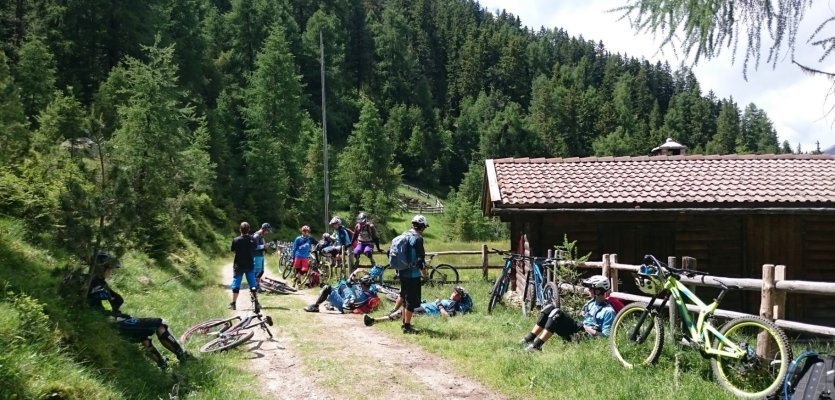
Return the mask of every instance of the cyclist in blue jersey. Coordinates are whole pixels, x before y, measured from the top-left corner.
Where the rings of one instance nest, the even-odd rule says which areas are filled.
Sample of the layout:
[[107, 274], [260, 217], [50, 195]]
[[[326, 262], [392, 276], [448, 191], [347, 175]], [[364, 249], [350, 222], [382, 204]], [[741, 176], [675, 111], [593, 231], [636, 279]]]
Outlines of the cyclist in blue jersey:
[[327, 285], [323, 287], [316, 302], [304, 308], [304, 311], [311, 312], [319, 312], [319, 306], [327, 300], [326, 305], [342, 313], [349, 312], [356, 314], [368, 313], [375, 310], [380, 305], [380, 300], [377, 295], [377, 291], [371, 276], [361, 269], [357, 269], [347, 280], [340, 280], [335, 286]]
[[254, 268], [253, 270], [256, 277], [258, 292], [261, 293], [265, 292], [260, 288], [260, 283], [265, 271], [264, 270], [264, 256], [267, 244], [265, 238], [266, 235], [274, 231], [269, 223], [263, 223], [260, 230], [257, 231], [253, 236], [256, 242], [256, 248], [253, 260]]
[[[438, 299], [433, 302], [422, 302], [420, 306], [414, 310], [414, 314], [422, 314], [430, 316], [442, 316], [446, 318], [461, 314], [465, 314], [471, 312], [473, 307], [473, 302], [471, 297], [462, 286], [455, 286], [448, 299]], [[402, 312], [396, 304], [396, 311], [387, 315], [382, 317], [374, 318], [368, 315], [364, 315], [363, 321], [366, 326], [370, 326], [377, 322], [390, 321], [396, 320], [400, 317]], [[398, 305], [402, 303], [402, 299], [398, 296], [397, 303]]]
[[427, 278], [427, 273], [425, 263], [425, 254], [424, 243], [422, 235], [423, 231], [429, 226], [428, 222], [423, 215], [415, 215], [412, 219], [412, 229], [409, 230], [408, 241], [408, 245], [411, 250], [411, 267], [399, 271], [399, 277], [401, 285], [401, 291], [400, 295], [403, 299], [402, 324], [401, 328], [404, 334], [417, 334], [421, 330], [414, 328], [411, 324], [412, 316], [415, 310], [421, 306], [421, 282]]
[[552, 336], [556, 334], [566, 341], [570, 341], [574, 334], [582, 332], [591, 337], [608, 337], [611, 332], [612, 325], [616, 314], [612, 305], [607, 299], [607, 293], [611, 287], [609, 279], [601, 275], [596, 275], [581, 281], [582, 285], [587, 288], [590, 299], [582, 308], [582, 322], [578, 322], [562, 311], [554, 303], [543, 307], [532, 330], [519, 343], [528, 345], [524, 351], [541, 351], [542, 345]]
[[301, 234], [293, 242], [291, 253], [293, 258], [294, 278], [294, 286], [299, 286], [301, 275], [307, 273], [309, 267], [309, 258], [312, 246], [316, 245], [316, 241], [310, 236], [310, 226], [305, 225], [300, 228]]
[[[155, 335], [165, 348], [173, 352], [181, 363], [191, 357], [182, 347], [170, 331], [166, 320], [158, 318], [135, 318], [121, 312], [120, 308], [124, 301], [123, 297], [110, 287], [106, 281], [112, 274], [114, 269], [122, 267], [120, 261], [114, 256], [105, 252], [100, 252], [94, 258], [95, 273], [87, 294], [88, 303], [95, 309], [101, 312], [109, 314], [115, 323], [120, 334], [128, 338], [142, 343], [146, 348], [150, 356], [161, 369], [167, 367], [167, 361], [152, 343], [151, 337]], [[102, 303], [107, 300], [112, 310], [108, 313]]]
[[351, 235], [346, 227], [342, 223], [340, 216], [334, 216], [330, 221], [330, 226], [334, 231], [330, 236], [333, 240], [332, 244], [322, 249], [323, 252], [329, 254], [338, 261], [341, 261], [341, 256], [343, 248], [348, 248], [351, 243]]

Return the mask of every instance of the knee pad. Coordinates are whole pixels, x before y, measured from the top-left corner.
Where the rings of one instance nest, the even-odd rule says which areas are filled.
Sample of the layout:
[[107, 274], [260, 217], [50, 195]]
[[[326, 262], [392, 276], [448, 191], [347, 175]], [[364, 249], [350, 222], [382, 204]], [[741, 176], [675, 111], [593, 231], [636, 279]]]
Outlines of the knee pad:
[[232, 293], [239, 293], [240, 291], [240, 289], [238, 288], [234, 288], [233, 290], [232, 288]]
[[331, 285], [327, 284], [326, 285], [322, 287], [322, 289], [321, 293], [325, 295], [329, 295], [333, 289]]
[[166, 319], [161, 319], [161, 326], [164, 327], [167, 331], [168, 325], [168, 323]]

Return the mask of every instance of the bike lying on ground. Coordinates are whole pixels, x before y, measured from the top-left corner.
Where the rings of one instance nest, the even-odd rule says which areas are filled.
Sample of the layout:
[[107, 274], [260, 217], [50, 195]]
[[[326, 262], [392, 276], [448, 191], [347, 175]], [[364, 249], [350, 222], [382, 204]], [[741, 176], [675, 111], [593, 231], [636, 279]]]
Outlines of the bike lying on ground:
[[282, 281], [277, 280], [264, 276], [263, 275], [260, 286], [266, 291], [271, 293], [284, 294], [289, 294], [298, 291], [290, 285]]
[[257, 302], [257, 298], [253, 295], [252, 299], [255, 306], [255, 313], [246, 317], [236, 316], [218, 319], [212, 319], [195, 324], [184, 331], [180, 338], [180, 342], [184, 344], [190, 340], [200, 337], [213, 339], [199, 347], [199, 351], [206, 353], [227, 350], [238, 346], [250, 340], [255, 334], [253, 328], [260, 327], [271, 339], [273, 335], [268, 327], [273, 325], [272, 317], [260, 315], [260, 306]]
[[[705, 272], [668, 267], [651, 255], [646, 255], [636, 278], [636, 283], [641, 291], [652, 296], [650, 303], [634, 303], [625, 307], [616, 315], [610, 337], [610, 345], [613, 355], [627, 368], [655, 363], [661, 354], [664, 338], [664, 326], [660, 315], [671, 296], [677, 305], [686, 331], [680, 338], [683, 343], [698, 351], [710, 361], [714, 377], [722, 387], [737, 396], [745, 398], [764, 398], [774, 393], [781, 387], [792, 359], [792, 351], [785, 333], [771, 321], [755, 316], [747, 316], [733, 319], [717, 329], [712, 326], [713, 316], [729, 287], [720, 280], [713, 278], [723, 289], [712, 303], [706, 304], [684, 286], [680, 281], [682, 275], [692, 278], [698, 275], [705, 276]], [[699, 308], [695, 323], [688, 312], [685, 297]]]

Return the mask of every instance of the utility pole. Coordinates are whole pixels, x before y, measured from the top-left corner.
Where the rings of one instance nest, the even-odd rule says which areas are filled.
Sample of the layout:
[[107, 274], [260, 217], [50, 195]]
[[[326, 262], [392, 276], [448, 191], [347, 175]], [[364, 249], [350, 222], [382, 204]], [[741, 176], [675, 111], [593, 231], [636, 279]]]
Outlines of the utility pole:
[[323, 35], [321, 30], [320, 32], [320, 54], [321, 76], [321, 95], [323, 147], [323, 175], [324, 197], [324, 229], [327, 230], [329, 219], [329, 190], [328, 167], [328, 142], [327, 137], [326, 102], [325, 79], [325, 63], [324, 56]]

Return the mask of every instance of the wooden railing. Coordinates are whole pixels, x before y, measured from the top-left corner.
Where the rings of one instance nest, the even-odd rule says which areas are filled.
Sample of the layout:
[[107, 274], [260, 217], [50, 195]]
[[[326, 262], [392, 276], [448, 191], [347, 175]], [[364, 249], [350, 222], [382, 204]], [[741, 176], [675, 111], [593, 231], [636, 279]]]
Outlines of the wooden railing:
[[[764, 264], [762, 269], [763, 273], [761, 279], [723, 277], [711, 275], [705, 276], [700, 275], [695, 278], [681, 277], [680, 281], [689, 286], [722, 287], [714, 278], [729, 286], [737, 286], [742, 290], [762, 292], [759, 316], [771, 320], [784, 329], [823, 335], [835, 336], [835, 328], [792, 321], [785, 319], [785, 302], [787, 293], [801, 293], [823, 295], [835, 295], [835, 283], [794, 280], [785, 280], [785, 265]], [[587, 269], [601, 269], [601, 274], [609, 278], [612, 284], [612, 296], [625, 300], [648, 302], [650, 297], [619, 292], [619, 271], [637, 272], [640, 266], [617, 263], [617, 254], [603, 254], [602, 261], [579, 264], [575, 267]], [[714, 315], [729, 318], [751, 315], [727, 310], [719, 309]], [[676, 318], [677, 309], [673, 301], [669, 302], [670, 310], [671, 332], [675, 331], [677, 325], [673, 323]], [[681, 268], [688, 268], [693, 259], [685, 257]], [[675, 267], [676, 257], [668, 257], [668, 265]], [[564, 284], [565, 289], [574, 290], [583, 289]], [[699, 311], [695, 305], [688, 305], [689, 311]]]

